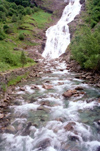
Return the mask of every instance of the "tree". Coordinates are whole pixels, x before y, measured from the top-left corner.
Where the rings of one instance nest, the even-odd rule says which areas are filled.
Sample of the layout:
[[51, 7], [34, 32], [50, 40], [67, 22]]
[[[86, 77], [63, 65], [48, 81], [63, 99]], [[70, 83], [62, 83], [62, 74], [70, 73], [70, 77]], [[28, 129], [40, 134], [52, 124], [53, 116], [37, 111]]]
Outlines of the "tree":
[[27, 62], [26, 57], [24, 51], [22, 51], [21, 54], [21, 60], [20, 58], [22, 66], [23, 68], [24, 66]]
[[17, 22], [17, 18], [16, 14], [13, 14], [12, 18], [12, 22]]

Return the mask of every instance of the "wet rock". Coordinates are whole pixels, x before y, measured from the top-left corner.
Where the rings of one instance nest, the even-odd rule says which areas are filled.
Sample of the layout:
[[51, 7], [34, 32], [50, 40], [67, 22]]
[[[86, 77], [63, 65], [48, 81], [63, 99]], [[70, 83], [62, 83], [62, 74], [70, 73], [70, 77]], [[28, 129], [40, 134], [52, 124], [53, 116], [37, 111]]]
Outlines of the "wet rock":
[[24, 87], [20, 87], [19, 91], [20, 90], [21, 91], [25, 91], [26, 89]]
[[51, 144], [51, 142], [49, 138], [45, 138], [45, 139], [39, 142], [36, 146], [36, 148], [44, 149], [50, 146]]
[[48, 90], [49, 89], [53, 89], [53, 86], [51, 85], [42, 84], [44, 85], [42, 86], [43, 88]]
[[98, 84], [95, 85], [100, 88], [100, 83]]
[[79, 141], [79, 138], [76, 136], [69, 136], [69, 139], [72, 141]]
[[91, 79], [92, 78], [89, 74], [86, 78], [87, 79]]
[[14, 133], [12, 134], [16, 133], [16, 130], [14, 126], [13, 125], [9, 125], [6, 129], [6, 132], [9, 133]]
[[49, 109], [43, 106], [40, 106], [36, 109], [38, 110], [42, 110], [48, 112], [49, 112]]
[[40, 102], [41, 105], [44, 106], [42, 105], [51, 106], [50, 102], [48, 101], [44, 101]]
[[82, 90], [84, 89], [80, 86], [79, 86], [74, 89], [76, 90]]
[[74, 122], [69, 122], [68, 124], [64, 126], [64, 129], [67, 131], [71, 131], [75, 128], [72, 127], [77, 124]]
[[41, 88], [37, 87], [39, 86], [33, 85], [32, 84], [31, 89], [35, 89], [39, 90]]
[[96, 151], [100, 151], [100, 146], [99, 146]]
[[0, 119], [3, 119], [4, 118], [4, 114], [0, 114]]
[[64, 98], [65, 97], [70, 97], [78, 92], [75, 90], [69, 90], [63, 93]]
[[22, 136], [25, 136], [30, 134], [30, 129], [29, 129], [32, 125], [32, 123], [30, 121], [26, 126], [22, 133]]
[[31, 97], [29, 102], [32, 103], [37, 101], [37, 98], [36, 100], [33, 96]]
[[85, 0], [80, 0], [80, 4], [86, 3], [85, 2]]
[[63, 82], [58, 82], [59, 85], [63, 85], [65, 83]]
[[98, 125], [100, 125], [100, 120], [97, 121]]
[[51, 82], [47, 80], [46, 82], [45, 80], [45, 83], [49, 83]]
[[90, 99], [85, 101], [88, 103], [90, 103], [94, 101], [94, 99]]
[[64, 71], [64, 69], [60, 69], [60, 71]]
[[59, 117], [59, 118], [54, 119], [57, 121], [64, 122], [64, 119]]

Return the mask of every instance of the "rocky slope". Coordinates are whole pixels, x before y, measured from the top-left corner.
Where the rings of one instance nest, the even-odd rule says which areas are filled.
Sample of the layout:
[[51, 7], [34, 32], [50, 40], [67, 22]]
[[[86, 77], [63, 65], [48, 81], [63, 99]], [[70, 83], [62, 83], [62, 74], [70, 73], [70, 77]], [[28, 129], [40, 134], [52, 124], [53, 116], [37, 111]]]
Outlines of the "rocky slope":
[[57, 16], [60, 17], [62, 13], [62, 11], [68, 2], [70, 0], [63, 1], [65, 0], [32, 0], [32, 3], [35, 3], [35, 5], [40, 7], [47, 11], [47, 12], [52, 13]]

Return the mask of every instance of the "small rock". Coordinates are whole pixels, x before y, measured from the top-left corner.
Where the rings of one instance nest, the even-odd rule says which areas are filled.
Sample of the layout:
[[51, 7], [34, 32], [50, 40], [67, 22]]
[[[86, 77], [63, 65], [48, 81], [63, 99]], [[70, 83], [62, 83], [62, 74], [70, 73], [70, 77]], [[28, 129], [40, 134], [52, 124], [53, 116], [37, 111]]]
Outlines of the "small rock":
[[100, 125], [100, 120], [97, 121], [98, 125]]
[[71, 136], [68, 138], [72, 141], [77, 141], [78, 140], [79, 142], [79, 138], [76, 136]]
[[86, 79], [91, 79], [92, 77], [91, 76], [87, 76]]
[[100, 84], [96, 84], [97, 87], [100, 87]]
[[45, 139], [40, 141], [36, 146], [36, 148], [41, 148], [42, 150], [50, 146], [51, 145], [50, 140], [49, 138], [45, 138]]
[[0, 114], [0, 119], [4, 118], [4, 114]]
[[25, 88], [22, 87], [18, 90], [22, 91], [25, 91]]
[[63, 85], [65, 83], [63, 82], [58, 82], [59, 85]]
[[65, 127], [64, 125], [64, 129], [67, 131], [72, 131], [73, 130], [73, 126], [77, 124], [74, 122], [69, 122]]
[[33, 85], [32, 84], [31, 89], [35, 89], [39, 90], [41, 88], [37, 87], [39, 86]]
[[43, 106], [40, 106], [36, 109], [38, 110], [42, 110], [48, 112], [49, 112], [49, 109]]
[[19, 48], [14, 47], [16, 48], [12, 48], [16, 51], [20, 50], [19, 49]]
[[53, 89], [53, 86], [51, 85], [47, 85], [43, 84], [42, 88], [43, 86], [43, 88], [48, 90], [49, 89]]
[[49, 101], [44, 101], [40, 102], [41, 105], [44, 106], [42, 105], [51, 106]]
[[83, 90], [83, 88], [79, 86], [74, 89], [76, 90]]

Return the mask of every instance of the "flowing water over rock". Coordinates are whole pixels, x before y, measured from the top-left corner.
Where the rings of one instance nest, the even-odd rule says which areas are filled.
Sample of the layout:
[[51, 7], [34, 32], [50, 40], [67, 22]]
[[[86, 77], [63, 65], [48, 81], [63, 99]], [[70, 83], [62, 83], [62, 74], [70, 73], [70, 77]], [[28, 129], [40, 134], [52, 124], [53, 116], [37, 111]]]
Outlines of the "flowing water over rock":
[[61, 18], [56, 25], [49, 28], [46, 32], [47, 39], [46, 44], [46, 46], [42, 55], [44, 56], [42, 57], [49, 58], [57, 58], [62, 54], [64, 53], [66, 49], [70, 42], [70, 36], [68, 23], [70, 23], [75, 17], [75, 16], [79, 14], [81, 8], [80, 1], [81, 0], [69, 0], [69, 4], [66, 6], [64, 10]]
[[[91, 86], [86, 84], [85, 81], [75, 78], [76, 77], [75, 73], [70, 73], [66, 68], [66, 63], [59, 60], [52, 60], [45, 62], [44, 68], [46, 71], [45, 75], [42, 72], [42, 77], [38, 79], [38, 77], [31, 81], [25, 82], [16, 87], [12, 93], [13, 99], [14, 97], [13, 104], [9, 108], [9, 112], [6, 116], [10, 122], [6, 129], [2, 129], [3, 133], [0, 133], [0, 151], [100, 151], [100, 98], [100, 89]], [[78, 8], [80, 9], [79, 0], [74, 1], [70, 2], [68, 6], [67, 5], [68, 12], [65, 11], [67, 17], [70, 16], [69, 5], [72, 10], [74, 5], [78, 4]], [[62, 52], [57, 46], [58, 51], [57, 55], [54, 55], [54, 58], [59, 56]], [[63, 35], [68, 29], [68, 27], [61, 26], [63, 29]], [[49, 53], [44, 55], [46, 56], [51, 53], [52, 58], [53, 54], [50, 49]], [[64, 49], [66, 46], [60, 46]], [[66, 38], [63, 39], [66, 41]], [[60, 26], [60, 24], [56, 26]]]
[[[54, 61], [54, 59], [50, 65], [49, 61], [45, 67], [50, 73], [43, 75], [42, 78], [37, 78], [32, 82], [27, 82], [17, 86], [15, 90], [12, 95], [16, 98], [13, 102], [14, 105], [10, 106], [10, 112], [7, 116], [11, 121], [10, 125], [8, 126], [3, 134], [0, 134], [0, 151], [99, 151], [100, 147], [100, 102], [98, 98], [100, 97], [100, 89], [95, 88], [85, 84], [85, 81], [75, 78], [76, 74], [68, 72], [66, 69], [66, 65], [64, 62]], [[65, 92], [71, 95], [64, 96]]]

